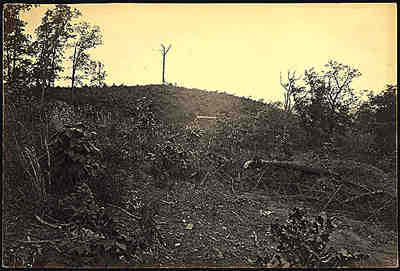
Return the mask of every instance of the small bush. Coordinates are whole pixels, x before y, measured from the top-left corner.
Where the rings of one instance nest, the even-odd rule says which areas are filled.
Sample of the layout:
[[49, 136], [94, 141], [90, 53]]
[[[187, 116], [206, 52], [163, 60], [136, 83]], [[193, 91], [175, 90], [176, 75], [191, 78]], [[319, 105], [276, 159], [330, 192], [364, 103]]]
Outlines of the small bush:
[[190, 173], [194, 171], [190, 159], [191, 153], [181, 144], [177, 143], [173, 140], [167, 140], [163, 142], [156, 145], [153, 152], [147, 154], [146, 160], [151, 163], [151, 167], [150, 172], [156, 180], [160, 187], [170, 187], [175, 181], [179, 180], [181, 181], [188, 177]]
[[111, 170], [106, 170], [105, 173], [100, 176], [93, 177], [89, 177], [87, 180], [88, 185], [89, 185], [94, 193], [97, 200], [102, 203], [109, 203], [118, 205], [123, 203], [127, 195], [129, 189], [130, 181], [127, 174], [124, 170], [120, 170], [117, 172], [111, 172]]
[[271, 232], [273, 239], [278, 243], [272, 258], [270, 254], [266, 259], [259, 258], [259, 262], [264, 264], [288, 267], [305, 267], [310, 268], [333, 267], [339, 267], [368, 256], [360, 253], [351, 253], [344, 249], [336, 251], [334, 248], [329, 246], [329, 239], [336, 227], [333, 222], [334, 218], [326, 215], [319, 215], [315, 217], [308, 216], [305, 211], [299, 208], [295, 208], [289, 212], [289, 216], [286, 225], [274, 224], [271, 225]]
[[57, 218], [75, 225], [71, 233], [76, 236], [80, 236], [79, 240], [63, 248], [64, 252], [63, 259], [71, 266], [81, 267], [86, 265], [107, 265], [113, 263], [121, 263], [121, 257], [127, 259], [135, 252], [137, 245], [137, 238], [129, 237], [121, 233], [121, 226], [105, 212], [105, 208], [100, 206], [97, 202], [93, 193], [87, 184], [82, 183], [77, 185], [73, 191], [62, 199], [57, 201], [57, 206], [53, 204], [52, 212], [58, 214]]
[[53, 149], [54, 161], [51, 169], [52, 175], [52, 180], [49, 189], [50, 193], [58, 195], [64, 195], [72, 190], [76, 184], [77, 184], [91, 176], [95, 177], [104, 172], [104, 167], [99, 161], [99, 155], [101, 151], [96, 147], [94, 138], [97, 133], [85, 131], [87, 128], [81, 123], [78, 124], [67, 126], [54, 137], [50, 144], [53, 145]]

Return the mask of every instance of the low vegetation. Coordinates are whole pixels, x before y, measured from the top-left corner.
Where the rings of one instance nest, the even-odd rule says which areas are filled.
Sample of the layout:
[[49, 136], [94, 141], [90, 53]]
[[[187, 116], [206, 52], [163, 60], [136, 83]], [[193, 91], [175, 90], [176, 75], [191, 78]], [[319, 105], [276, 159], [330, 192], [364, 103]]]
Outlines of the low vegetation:
[[[391, 115], [389, 107], [395, 94], [393, 86], [365, 102], [346, 134], [333, 134], [329, 140], [318, 145], [309, 142], [300, 118], [293, 114], [289, 115], [278, 104], [257, 102], [229, 95], [162, 85], [78, 89], [73, 103], [67, 89], [59, 88], [50, 89], [44, 106], [40, 106], [41, 90], [8, 88], [5, 97], [5, 153], [4, 203], [5, 241], [4, 264], [8, 266], [142, 266], [159, 264], [169, 266], [185, 264], [287, 267], [334, 267], [355, 264], [383, 265], [388, 263], [374, 262], [374, 249], [367, 251], [361, 247], [338, 244], [346, 223], [368, 223], [359, 234], [387, 247], [395, 233], [386, 238], [385, 231], [394, 232], [397, 228], [393, 148], [378, 142], [394, 142], [390, 133], [382, 133], [376, 119], [385, 120]], [[216, 122], [206, 129], [199, 127], [195, 120], [196, 115], [218, 116]], [[203, 236], [216, 233], [205, 245], [214, 247], [215, 257], [206, 253]], [[250, 246], [252, 237], [244, 234], [250, 229], [254, 230], [255, 244]], [[190, 248], [197, 257], [186, 255], [180, 247]], [[229, 238], [218, 235], [230, 230]], [[339, 217], [340, 224], [331, 220], [332, 216]], [[376, 227], [374, 234], [367, 233], [372, 226]], [[238, 247], [229, 245], [229, 240], [237, 242]], [[259, 210], [261, 217], [252, 215]]]

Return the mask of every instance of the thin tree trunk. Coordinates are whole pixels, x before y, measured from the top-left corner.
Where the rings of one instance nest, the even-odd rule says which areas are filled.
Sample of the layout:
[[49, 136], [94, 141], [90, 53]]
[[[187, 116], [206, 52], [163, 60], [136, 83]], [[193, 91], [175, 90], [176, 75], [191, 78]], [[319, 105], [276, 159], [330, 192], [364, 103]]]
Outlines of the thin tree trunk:
[[55, 76], [55, 66], [56, 50], [58, 41], [60, 36], [60, 32], [65, 28], [66, 24], [66, 22], [64, 22], [64, 24], [60, 27], [56, 29], [56, 32], [54, 37], [52, 46], [53, 46], [52, 56], [51, 67], [51, 74], [49, 80], [49, 87], [51, 83], [52, 84], [54, 88]]
[[46, 89], [44, 80], [43, 79], [41, 86], [42, 90], [41, 101], [41, 106], [39, 107], [43, 107], [44, 104], [45, 92]]
[[76, 43], [75, 46], [74, 50], [73, 63], [72, 68], [71, 85], [71, 101], [73, 101], [74, 97], [74, 92], [75, 76], [76, 71], [77, 55], [77, 51], [78, 43]]
[[55, 74], [55, 57], [56, 51], [56, 47], [54, 44], [52, 55], [51, 71], [51, 75], [49, 79], [49, 86], [51, 86], [51, 84], [54, 88]]
[[8, 84], [10, 84], [11, 78], [11, 61], [10, 50], [8, 49], [6, 50], [7, 64], [7, 78]]
[[42, 40], [41, 52], [39, 56], [39, 78], [38, 82], [40, 82], [41, 87], [42, 91], [41, 98], [40, 107], [43, 107], [44, 103], [46, 88], [46, 79], [48, 76], [48, 62], [47, 53], [45, 50], [45, 40], [46, 42], [49, 35], [47, 27], [46, 26], [46, 30], [45, 34], [46, 38], [43, 42]]
[[166, 53], [163, 53], [163, 63], [162, 78], [162, 83], [165, 84], [165, 57]]
[[12, 83], [15, 83], [15, 77], [16, 79], [15, 73], [16, 65], [16, 61], [15, 50], [13, 50], [13, 65], [11, 75], [12, 78], [10, 79], [14, 82]]
[[[51, 74], [49, 80], [49, 87], [51, 83], [52, 83], [54, 87], [55, 75], [55, 65], [56, 49], [58, 40], [60, 33], [60, 29], [59, 27], [56, 31], [56, 33], [53, 40], [52, 60], [51, 63]], [[61, 27], [64, 28], [64, 25]]]
[[166, 55], [170, 49], [171, 47], [171, 45], [166, 49], [164, 45], [162, 44], [161, 43], [162, 49], [162, 51], [161, 51], [163, 58], [163, 63], [162, 78], [162, 83], [165, 84], [165, 61]]
[[45, 60], [44, 61], [44, 67], [43, 65], [41, 72], [40, 70], [41, 84], [42, 92], [41, 99], [41, 103], [40, 107], [43, 107], [44, 103], [45, 95], [47, 84], [46, 79], [48, 76], [48, 71], [47, 73], [48, 67], [47, 65], [48, 63], [46, 56], [44, 56]]
[[98, 70], [96, 86], [99, 87], [101, 86], [101, 71], [102, 65], [100, 61], [98, 66], [99, 68], [99, 70]]

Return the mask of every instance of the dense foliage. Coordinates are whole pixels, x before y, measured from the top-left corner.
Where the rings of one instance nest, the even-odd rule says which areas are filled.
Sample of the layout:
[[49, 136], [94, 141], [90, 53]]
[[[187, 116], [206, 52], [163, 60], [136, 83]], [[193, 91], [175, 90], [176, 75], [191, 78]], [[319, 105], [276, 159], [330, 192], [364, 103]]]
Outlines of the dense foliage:
[[[46, 95], [46, 88], [53, 87], [56, 79], [71, 79], [72, 90], [78, 83], [82, 85], [84, 81], [89, 82], [93, 85], [103, 86], [106, 75], [103, 64], [99, 61], [92, 60], [87, 52], [87, 50], [102, 44], [102, 38], [100, 30], [98, 26], [93, 26], [86, 22], [76, 22], [75, 20], [81, 16], [81, 12], [77, 9], [64, 4], [58, 4], [53, 8], [47, 9], [41, 21], [40, 25], [36, 28], [34, 37], [25, 33], [25, 27], [26, 23], [20, 18], [22, 13], [30, 10], [39, 5], [23, 4], [8, 4], [4, 5], [5, 17], [4, 23], [5, 37], [4, 49], [5, 53], [5, 68], [3, 72], [5, 82], [9, 85], [15, 86], [22, 85], [30, 87], [34, 86], [42, 89], [42, 102]], [[65, 63], [67, 58], [66, 53], [66, 48], [74, 48], [74, 53], [69, 57], [72, 61], [72, 71], [70, 76], [63, 78], [62, 74], [66, 69]]]
[[34, 5], [26, 4], [14, 4], [12, 5], [8, 4], [4, 6], [4, 52], [3, 77], [5, 81], [17, 84], [25, 83], [29, 86], [32, 82], [32, 62], [31, 58], [34, 54], [34, 52], [29, 35], [24, 33], [26, 24], [20, 17], [22, 13], [31, 10]]
[[295, 102], [295, 108], [302, 121], [302, 125], [307, 134], [311, 144], [315, 146], [320, 146], [328, 139], [333, 136], [340, 135], [346, 132], [352, 123], [351, 113], [354, 109], [357, 103], [357, 98], [351, 86], [351, 82], [362, 74], [358, 70], [349, 66], [331, 60], [325, 65], [326, 69], [320, 72], [315, 71], [314, 68], [306, 70], [304, 76], [304, 86], [292, 86], [293, 90], [292, 95]]

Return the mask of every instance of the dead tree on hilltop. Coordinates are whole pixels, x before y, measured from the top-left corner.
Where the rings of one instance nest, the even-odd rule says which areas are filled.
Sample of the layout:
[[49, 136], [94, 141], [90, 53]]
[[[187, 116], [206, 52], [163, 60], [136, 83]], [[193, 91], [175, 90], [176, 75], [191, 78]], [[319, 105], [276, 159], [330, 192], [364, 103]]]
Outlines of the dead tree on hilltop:
[[296, 71], [290, 72], [290, 70], [288, 70], [287, 75], [287, 83], [282, 82], [282, 73], [280, 73], [280, 82], [285, 91], [284, 96], [284, 108], [287, 113], [291, 113], [293, 110], [295, 106], [293, 98], [294, 93], [295, 89], [295, 85], [296, 81], [300, 79], [300, 77], [296, 78], [295, 75]]
[[167, 46], [169, 47], [167, 48], [162, 44], [161, 43], [162, 50], [161, 48], [162, 58], [163, 56], [162, 65], [163, 69], [162, 70], [162, 83], [165, 84], [165, 61], [166, 55], [170, 49], [171, 47], [171, 45]]
[[287, 76], [287, 82], [283, 82], [282, 77], [282, 73], [280, 73], [280, 83], [284, 89], [284, 116], [282, 121], [283, 125], [283, 130], [281, 143], [285, 153], [290, 155], [291, 151], [288, 147], [289, 131], [291, 115], [296, 106], [296, 102], [295, 97], [298, 88], [296, 88], [296, 83], [301, 77], [300, 75], [297, 79], [295, 75], [296, 71], [291, 72], [288, 69]]

